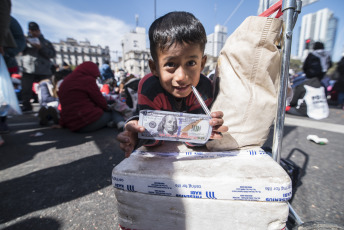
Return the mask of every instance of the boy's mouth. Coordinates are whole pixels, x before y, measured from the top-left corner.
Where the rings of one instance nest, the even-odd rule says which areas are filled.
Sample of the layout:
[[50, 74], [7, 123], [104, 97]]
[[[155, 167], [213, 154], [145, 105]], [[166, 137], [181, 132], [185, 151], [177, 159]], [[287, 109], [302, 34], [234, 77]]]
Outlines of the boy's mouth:
[[185, 85], [187, 86], [174, 86], [174, 88], [178, 91], [184, 91], [190, 88], [190, 85]]

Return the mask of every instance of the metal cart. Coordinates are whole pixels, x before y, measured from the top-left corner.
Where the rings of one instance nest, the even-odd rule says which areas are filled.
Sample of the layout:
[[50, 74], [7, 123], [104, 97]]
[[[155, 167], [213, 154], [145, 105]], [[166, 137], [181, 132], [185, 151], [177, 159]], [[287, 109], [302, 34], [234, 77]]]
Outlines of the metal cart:
[[[290, 58], [291, 48], [293, 29], [297, 20], [298, 15], [301, 11], [302, 5], [302, 0], [283, 0], [282, 9], [284, 20], [285, 25], [285, 29], [283, 35], [284, 40], [283, 48], [283, 52], [281, 62], [281, 72], [280, 85], [278, 99], [278, 104], [275, 121], [273, 139], [272, 152], [272, 156], [274, 160], [280, 164], [281, 158], [281, 152], [283, 135], [285, 115], [287, 89], [288, 85], [289, 71]], [[289, 203], [289, 215], [287, 223], [287, 229], [304, 229], [302, 230], [311, 229], [344, 229], [343, 227], [333, 224], [322, 222], [312, 222], [304, 223]], [[266, 0], [265, 6], [269, 6], [269, 0]]]

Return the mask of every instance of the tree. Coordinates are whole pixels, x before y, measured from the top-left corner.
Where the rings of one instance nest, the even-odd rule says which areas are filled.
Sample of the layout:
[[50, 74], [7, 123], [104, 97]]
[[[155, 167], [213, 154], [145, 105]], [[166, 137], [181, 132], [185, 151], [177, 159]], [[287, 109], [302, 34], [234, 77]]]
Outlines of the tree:
[[294, 70], [295, 73], [302, 71], [302, 64], [301, 60], [295, 59], [290, 59], [290, 64], [289, 68]]

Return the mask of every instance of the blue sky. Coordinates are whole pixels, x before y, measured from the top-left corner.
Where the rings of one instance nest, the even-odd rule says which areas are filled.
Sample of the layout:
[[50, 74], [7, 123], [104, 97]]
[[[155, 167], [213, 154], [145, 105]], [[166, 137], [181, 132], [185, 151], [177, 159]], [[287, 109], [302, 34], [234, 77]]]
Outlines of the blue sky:
[[[138, 26], [146, 28], [146, 32], [154, 19], [155, 14], [154, 7], [154, 0], [99, 0], [95, 1], [75, 0], [12, 0], [12, 14], [19, 22], [23, 28], [24, 32], [27, 33], [27, 25], [29, 21], [35, 21], [40, 25], [41, 31], [47, 39], [53, 42], [57, 42], [61, 39], [65, 40], [68, 37], [72, 37], [80, 41], [87, 39], [94, 45], [99, 44], [103, 46], [108, 45], [113, 53], [110, 55], [115, 56], [114, 51], [121, 51], [121, 39], [124, 34], [135, 28], [136, 24], [136, 15], [138, 15]], [[159, 17], [171, 11], [187, 11], [193, 13], [203, 24], [206, 30], [207, 34], [213, 33], [216, 24], [224, 24], [227, 20], [228, 33], [231, 34], [247, 16], [257, 15], [259, 0], [165, 0], [156, 0], [156, 16]], [[306, 14], [311, 13], [324, 8], [329, 8], [339, 20], [335, 50], [333, 57], [333, 61], [338, 61], [342, 54], [344, 46], [344, 0], [320, 0], [303, 8], [296, 25], [294, 29], [294, 36], [292, 48], [292, 55], [296, 55], [296, 47], [299, 27], [301, 22], [301, 17]]]

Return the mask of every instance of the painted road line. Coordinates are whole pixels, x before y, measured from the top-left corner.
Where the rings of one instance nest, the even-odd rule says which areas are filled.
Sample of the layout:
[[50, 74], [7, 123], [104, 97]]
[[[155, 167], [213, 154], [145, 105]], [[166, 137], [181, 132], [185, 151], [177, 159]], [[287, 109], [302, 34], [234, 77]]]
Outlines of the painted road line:
[[8, 124], [9, 127], [22, 126], [27, 126], [36, 125], [39, 123], [37, 122], [26, 122], [24, 123], [12, 123]]
[[327, 131], [340, 133], [344, 134], [344, 125], [342, 125], [317, 121], [302, 119], [293, 118], [289, 117], [285, 117], [285, 125], [303, 127], [310, 128]]

